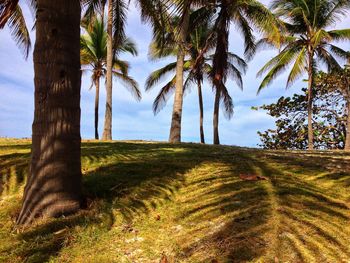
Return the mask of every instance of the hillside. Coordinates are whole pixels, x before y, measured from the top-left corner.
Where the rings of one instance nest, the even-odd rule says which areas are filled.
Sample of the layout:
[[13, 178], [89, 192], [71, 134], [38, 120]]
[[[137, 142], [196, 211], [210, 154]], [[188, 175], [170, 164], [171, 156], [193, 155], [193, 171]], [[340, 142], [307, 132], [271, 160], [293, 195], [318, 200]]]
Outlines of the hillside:
[[87, 197], [87, 208], [74, 216], [41, 222], [32, 228], [21, 231], [13, 230], [14, 220], [18, 212], [30, 155], [30, 141], [1, 139], [0, 147], [0, 262], [160, 262], [162, 257], [170, 262], [350, 262], [350, 155], [340, 152], [307, 152], [269, 151], [223, 146], [210, 146], [194, 144], [171, 145], [163, 143], [129, 142], [99, 143], [95, 142], [83, 142], [82, 154], [84, 190]]

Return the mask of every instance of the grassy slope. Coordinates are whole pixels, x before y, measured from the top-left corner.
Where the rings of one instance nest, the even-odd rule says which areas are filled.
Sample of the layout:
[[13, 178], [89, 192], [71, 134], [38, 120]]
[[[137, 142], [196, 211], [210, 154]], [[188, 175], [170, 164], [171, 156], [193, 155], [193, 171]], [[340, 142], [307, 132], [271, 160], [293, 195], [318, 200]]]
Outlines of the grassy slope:
[[[30, 145], [29, 141], [16, 141], [0, 140], [0, 175], [4, 183], [0, 187], [0, 261], [5, 262], [159, 262], [163, 253], [176, 262], [210, 262], [215, 259], [221, 262], [348, 262], [350, 258], [350, 154], [323, 152], [312, 153], [263, 151], [230, 147], [203, 146], [194, 144], [172, 145], [157, 143], [125, 142], [109, 143], [84, 142], [82, 159], [84, 178], [84, 190], [88, 198], [88, 208], [75, 216], [42, 222], [36, 226], [21, 233], [13, 231], [13, 221], [19, 209], [23, 184], [28, 168]], [[238, 176], [242, 174], [261, 174], [269, 180], [254, 182], [242, 181]]]

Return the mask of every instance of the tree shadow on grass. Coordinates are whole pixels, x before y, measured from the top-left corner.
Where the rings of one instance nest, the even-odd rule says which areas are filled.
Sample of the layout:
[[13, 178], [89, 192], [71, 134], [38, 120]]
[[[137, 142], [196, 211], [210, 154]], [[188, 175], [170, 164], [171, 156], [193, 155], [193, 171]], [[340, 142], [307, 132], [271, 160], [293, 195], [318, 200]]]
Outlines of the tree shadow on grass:
[[[74, 229], [81, 227], [85, 228], [95, 226], [103, 231], [109, 231], [115, 223], [115, 215], [114, 211], [118, 210], [122, 216], [124, 221], [132, 221], [135, 216], [145, 215], [166, 201], [171, 199], [185, 181], [184, 174], [198, 163], [187, 160], [190, 156], [195, 156], [195, 150], [178, 145], [172, 146], [164, 144], [150, 145], [127, 143], [108, 143], [99, 145], [93, 143], [93, 149], [89, 149], [89, 145], [83, 144], [83, 152], [82, 159], [87, 158], [99, 164], [97, 168], [86, 173], [83, 177], [83, 187], [87, 202], [87, 210], [72, 216], [42, 222], [18, 235], [18, 247], [12, 253], [22, 260], [29, 262], [45, 262], [58, 255], [62, 248], [69, 245], [69, 242], [74, 242]], [[130, 153], [135, 156], [130, 157]]]
[[[44, 222], [18, 235], [18, 247], [10, 253], [27, 262], [44, 262], [57, 255], [63, 248], [75, 243], [76, 229], [95, 226], [101, 231], [108, 232], [117, 223], [115, 211], [127, 222], [132, 222], [135, 217], [146, 216], [154, 209], [168, 201], [173, 199], [176, 193], [182, 196], [178, 205], [182, 220], [188, 225], [178, 258], [186, 262], [196, 261], [207, 262], [216, 259], [220, 262], [242, 262], [258, 260], [264, 258], [272, 262], [275, 258], [297, 262], [316, 260], [323, 262], [339, 259], [349, 254], [346, 247], [350, 247], [346, 240], [348, 233], [344, 226], [349, 219], [348, 209], [344, 203], [324, 193], [322, 188], [293, 176], [289, 177], [279, 168], [274, 167], [269, 163], [277, 161], [285, 167], [296, 166], [300, 164], [297, 159], [275, 156], [264, 160], [257, 150], [254, 156], [249, 152], [235, 148], [214, 147], [186, 144], [179, 145], [136, 143], [117, 143], [84, 143], [82, 149], [82, 156], [85, 172], [83, 179], [88, 209], [73, 216]], [[250, 182], [239, 179], [241, 174], [261, 174], [269, 180]], [[315, 164], [312, 159], [310, 163], [310, 172], [321, 168], [322, 162]], [[333, 256], [323, 258], [320, 249]], [[191, 179], [185, 175], [191, 170]]]
[[266, 156], [272, 160], [288, 165], [298, 167], [305, 172], [310, 172], [319, 171], [323, 169], [330, 171], [335, 171], [333, 170], [341, 171], [345, 171], [350, 172], [350, 154], [347, 152], [343, 152], [339, 151], [335, 152], [330, 152], [326, 151], [322, 152], [292, 152], [266, 151]]
[[29, 161], [30, 153], [10, 153], [12, 154], [1, 155], [0, 158], [0, 201], [3, 195], [9, 195], [18, 191], [19, 187], [22, 186], [28, 173], [29, 167]]
[[[308, 262], [313, 261], [318, 262], [341, 261], [350, 257], [350, 243], [348, 238], [350, 231], [348, 224], [350, 221], [350, 210], [344, 199], [339, 199], [336, 194], [337, 190], [336, 188], [330, 191], [324, 186], [316, 181], [308, 180], [310, 176], [322, 172], [326, 172], [334, 169], [334, 167], [329, 165], [326, 157], [322, 157], [322, 161], [313, 159], [303, 162], [305, 168], [310, 168], [314, 172], [310, 174], [292, 175], [286, 175], [286, 171], [276, 167], [273, 163], [276, 159], [269, 163], [268, 159], [263, 162], [260, 157], [256, 161], [264, 176], [269, 176], [278, 205], [277, 211], [280, 219], [279, 232], [277, 239], [280, 247], [284, 253], [276, 254], [278, 258], [283, 261], [292, 259], [297, 261]], [[292, 164], [300, 167], [298, 161], [283, 157], [277, 159], [279, 164], [283, 167], [287, 167]], [[317, 170], [315, 165], [321, 168]]]
[[217, 262], [244, 262], [256, 260], [266, 253], [268, 246], [267, 234], [271, 231], [273, 226], [270, 223], [272, 212], [269, 190], [266, 181], [245, 181], [240, 178], [240, 174], [256, 174], [256, 168], [250, 157], [243, 152], [237, 151], [227, 155], [224, 162], [215, 164], [211, 164], [217, 167], [210, 171], [204, 167], [203, 172], [200, 167], [196, 173], [199, 174], [198, 179], [193, 180], [189, 189], [203, 189], [203, 183], [207, 183], [205, 190], [196, 194], [197, 202], [193, 202], [185, 208], [182, 216], [191, 226], [191, 222], [204, 222], [198, 226], [194, 226], [186, 233], [186, 237], [192, 237], [192, 239], [186, 242], [182, 252], [178, 256], [183, 260], [190, 263], [192, 259], [197, 262], [209, 262], [217, 260]]
[[[323, 171], [334, 167], [325, 168], [324, 158], [322, 162], [300, 162], [292, 157], [272, 158], [267, 160], [263, 152], [256, 152], [255, 156], [244, 154], [244, 152], [236, 152], [236, 160], [225, 163], [226, 166], [230, 165], [229, 173], [233, 176], [215, 178], [215, 175], [207, 179], [212, 186], [207, 191], [198, 194], [198, 198], [204, 204], [191, 208], [187, 208], [185, 215], [189, 221], [199, 218], [213, 222], [186, 234], [194, 239], [187, 243], [183, 251], [179, 256], [184, 260], [195, 258], [196, 262], [209, 262], [213, 260], [220, 262], [247, 262], [259, 260], [266, 262], [319, 262], [340, 261], [350, 257], [350, 243], [348, 239], [350, 230], [347, 226], [350, 221], [349, 207], [344, 201], [336, 199], [329, 193], [324, 192], [323, 187], [293, 175], [287, 175], [286, 167], [303, 165], [313, 171]], [[264, 181], [250, 182], [231, 180], [242, 172], [247, 173], [260, 174], [269, 180]], [[272, 164], [277, 160], [280, 165], [278, 169]], [[213, 193], [217, 197], [213, 199]], [[223, 220], [217, 220], [221, 216]]]

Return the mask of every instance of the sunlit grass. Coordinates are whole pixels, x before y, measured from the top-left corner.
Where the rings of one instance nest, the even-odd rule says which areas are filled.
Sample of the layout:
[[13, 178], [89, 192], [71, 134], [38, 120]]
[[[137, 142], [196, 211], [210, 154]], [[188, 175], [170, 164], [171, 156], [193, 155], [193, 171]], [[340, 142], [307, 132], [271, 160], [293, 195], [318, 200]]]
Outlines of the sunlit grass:
[[[172, 262], [210, 262], [215, 259], [219, 262], [347, 262], [350, 258], [350, 154], [339, 152], [291, 152], [263, 151], [243, 148], [189, 144], [172, 145], [152, 142], [118, 142], [112, 143], [84, 142], [82, 151], [83, 181], [88, 208], [71, 217], [42, 221], [32, 228], [18, 233], [12, 229], [20, 206], [21, 195], [28, 170], [28, 162], [30, 155], [30, 141], [0, 140], [0, 262], [159, 262], [163, 254]], [[242, 181], [240, 174], [260, 175], [269, 179], [260, 181]]]

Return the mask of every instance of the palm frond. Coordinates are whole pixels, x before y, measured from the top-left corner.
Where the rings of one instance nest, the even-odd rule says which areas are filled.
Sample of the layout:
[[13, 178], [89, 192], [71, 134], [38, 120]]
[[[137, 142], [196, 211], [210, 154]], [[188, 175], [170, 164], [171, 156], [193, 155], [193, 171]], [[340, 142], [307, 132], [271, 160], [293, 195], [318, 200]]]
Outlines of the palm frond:
[[220, 95], [221, 100], [221, 104], [223, 108], [224, 115], [226, 119], [231, 119], [234, 113], [234, 106], [232, 98], [228, 92], [228, 90], [225, 85], [221, 88], [221, 97]]
[[350, 40], [350, 29], [344, 29], [340, 30], [334, 30], [328, 31], [328, 33], [332, 39], [337, 41]]
[[137, 46], [135, 42], [130, 38], [127, 37], [123, 39], [117, 47], [116, 45], [115, 52], [117, 54], [121, 52], [124, 53], [128, 53], [134, 56], [137, 56], [138, 54]]
[[306, 57], [306, 51], [307, 51], [306, 47], [303, 47], [296, 59], [294, 64], [292, 68], [288, 77], [287, 83], [286, 87], [289, 88], [303, 72], [304, 70], [305, 72], [307, 64]]
[[120, 45], [124, 41], [126, 37], [125, 30], [127, 17], [128, 5], [125, 0], [113, 0], [113, 25], [114, 31], [113, 35], [114, 39], [114, 49], [117, 49]]
[[265, 72], [269, 69], [269, 71], [266, 76], [263, 80], [258, 89], [258, 95], [261, 91], [261, 90], [267, 86], [289, 66], [299, 53], [302, 48], [297, 46], [297, 47], [286, 49], [279, 54], [279, 55], [272, 59], [258, 72], [258, 76], [260, 76]]
[[165, 85], [160, 91], [154, 101], [153, 106], [153, 111], [155, 115], [157, 114], [165, 107], [168, 100], [171, 95], [174, 91], [175, 89], [176, 77], [175, 77]]
[[339, 70], [341, 69], [341, 67], [335, 58], [325, 49], [321, 47], [319, 47], [316, 52], [317, 52], [318, 57], [321, 62], [322, 62], [327, 66], [328, 70], [328, 71]]
[[117, 59], [115, 61], [114, 59], [113, 66], [113, 70], [120, 72], [124, 75], [128, 75], [129, 70], [130, 66], [130, 63], [129, 62]]
[[311, 44], [314, 48], [318, 46], [322, 43], [326, 41], [327, 42], [331, 41], [331, 37], [329, 33], [324, 30], [320, 29], [314, 34], [311, 40]]
[[0, 3], [0, 29], [4, 28], [4, 27], [11, 16], [15, 11], [18, 5], [19, 0], [2, 0]]
[[283, 23], [264, 5], [260, 1], [252, 0], [248, 4], [240, 6], [243, 12], [244, 10], [244, 15], [254, 27], [264, 34], [269, 38], [271, 42], [278, 46], [280, 42], [281, 30], [284, 30]]
[[104, 17], [102, 17], [104, 9], [105, 9], [106, 1], [108, 0], [81, 0], [81, 4], [84, 11], [82, 19], [83, 23], [87, 25], [91, 24], [95, 17], [97, 17], [97, 15], [101, 16], [102, 20], [104, 20]]
[[231, 52], [228, 52], [228, 59], [229, 63], [233, 64], [234, 65], [239, 68], [240, 71], [245, 74], [248, 67], [248, 65], [245, 60], [240, 57], [237, 55]]
[[332, 53], [338, 57], [339, 58], [345, 60], [349, 60], [350, 58], [350, 51], [346, 51], [339, 47], [332, 44], [327, 44], [327, 45]]
[[234, 64], [230, 63], [228, 63], [228, 76], [233, 79], [241, 90], [243, 90], [243, 83], [242, 74], [239, 69], [236, 68]]
[[328, 27], [334, 24], [338, 21], [340, 21], [341, 17], [347, 16], [346, 15], [346, 11], [350, 9], [350, 1], [346, 0], [340, 0], [336, 1], [333, 1], [334, 3], [331, 9], [330, 8], [328, 12], [326, 15], [324, 20], [323, 27]]
[[151, 73], [149, 77], [147, 79], [145, 85], [145, 90], [147, 91], [151, 89], [160, 81], [168, 75], [166, 74], [168, 74], [175, 71], [177, 63], [175, 62], [167, 65]]
[[122, 83], [125, 88], [127, 88], [127, 89], [137, 101], [140, 101], [142, 97], [141, 92], [138, 86], [138, 83], [131, 77], [123, 74], [117, 71], [113, 71], [113, 76], [118, 78]]
[[13, 37], [19, 47], [23, 52], [25, 58], [28, 58], [29, 52], [31, 48], [31, 42], [29, 32], [26, 25], [25, 19], [23, 15], [22, 10], [18, 4], [10, 16], [7, 22], [8, 25], [10, 29], [12, 37]]
[[241, 30], [241, 34], [244, 39], [245, 51], [245, 56], [249, 59], [251, 59], [252, 56], [255, 52], [256, 47], [255, 42], [255, 37], [253, 33], [253, 29], [252, 28], [246, 19], [239, 13], [235, 16], [237, 16], [236, 20], [237, 28], [240, 32]]

